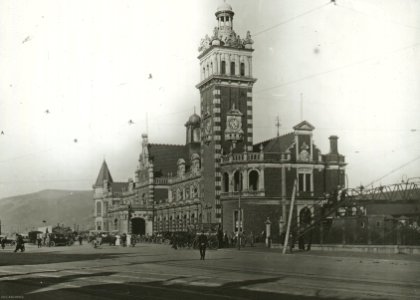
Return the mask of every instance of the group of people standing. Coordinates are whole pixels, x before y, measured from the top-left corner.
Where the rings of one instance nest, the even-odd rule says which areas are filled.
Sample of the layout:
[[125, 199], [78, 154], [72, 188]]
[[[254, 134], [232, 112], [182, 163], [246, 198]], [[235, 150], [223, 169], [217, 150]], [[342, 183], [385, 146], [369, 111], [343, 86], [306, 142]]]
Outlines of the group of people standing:
[[229, 235], [226, 230], [224, 233], [218, 230], [218, 236], [219, 248], [226, 248], [239, 246], [238, 245], [240, 239], [241, 247], [245, 247], [247, 245], [254, 247], [255, 239], [254, 235], [252, 231], [248, 234], [248, 233], [244, 231], [242, 232], [233, 232]]

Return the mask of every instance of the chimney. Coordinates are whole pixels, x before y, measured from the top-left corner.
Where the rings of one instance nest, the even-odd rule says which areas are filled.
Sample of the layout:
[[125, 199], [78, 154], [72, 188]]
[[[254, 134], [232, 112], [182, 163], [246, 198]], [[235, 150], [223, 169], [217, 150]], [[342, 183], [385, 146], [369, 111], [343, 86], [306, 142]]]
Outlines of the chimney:
[[338, 145], [337, 140], [338, 142], [338, 136], [337, 136], [334, 135], [329, 137], [330, 143], [330, 154], [338, 154]]

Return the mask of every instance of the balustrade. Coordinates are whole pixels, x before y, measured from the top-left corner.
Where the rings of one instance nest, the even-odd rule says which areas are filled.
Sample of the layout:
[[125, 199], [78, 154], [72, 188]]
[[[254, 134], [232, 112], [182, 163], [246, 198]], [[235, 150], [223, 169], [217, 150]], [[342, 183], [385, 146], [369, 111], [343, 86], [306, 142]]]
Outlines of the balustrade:
[[235, 162], [240, 162], [259, 161], [263, 161], [264, 157], [263, 153], [259, 152], [247, 152], [245, 153], [235, 153], [222, 156], [222, 163]]

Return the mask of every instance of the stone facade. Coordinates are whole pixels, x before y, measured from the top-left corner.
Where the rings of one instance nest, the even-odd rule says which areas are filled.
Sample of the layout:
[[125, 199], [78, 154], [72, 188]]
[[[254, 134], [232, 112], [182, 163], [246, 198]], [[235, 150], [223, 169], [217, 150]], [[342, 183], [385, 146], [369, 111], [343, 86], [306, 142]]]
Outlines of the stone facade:
[[[325, 200], [327, 195], [345, 186], [345, 157], [339, 154], [336, 135], [330, 137], [330, 152], [323, 155], [313, 142], [314, 127], [306, 120], [295, 126], [292, 132], [255, 144], [253, 134], [253, 86], [257, 79], [253, 77], [252, 61], [253, 41], [248, 31], [243, 39], [233, 31], [233, 11], [229, 4], [224, 3], [217, 9], [216, 16], [218, 24], [211, 37], [207, 36], [201, 41], [199, 58], [201, 73], [200, 81], [197, 85], [200, 95], [200, 116], [194, 113], [186, 123], [186, 142], [182, 145], [149, 144], [147, 135], [143, 135], [141, 152], [134, 180], [117, 185], [113, 182], [108, 169], [101, 171], [95, 185], [95, 224], [97, 230], [112, 230], [145, 234], [173, 231], [193, 230], [212, 225], [218, 225], [228, 232], [237, 231], [239, 227], [248, 232], [259, 233], [264, 230], [267, 217], [271, 220], [273, 236], [283, 230], [294, 184], [297, 188], [296, 201], [298, 223], [301, 211], [313, 206]], [[241, 222], [238, 221], [240, 201]], [[101, 206], [106, 204], [106, 209]]]

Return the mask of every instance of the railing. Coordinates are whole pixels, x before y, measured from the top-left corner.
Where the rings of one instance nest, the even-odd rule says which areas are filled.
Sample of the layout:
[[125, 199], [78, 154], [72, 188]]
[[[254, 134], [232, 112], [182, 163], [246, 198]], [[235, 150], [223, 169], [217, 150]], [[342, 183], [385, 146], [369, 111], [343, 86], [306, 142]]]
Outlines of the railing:
[[230, 154], [222, 156], [221, 161], [222, 163], [237, 162], [260, 161], [264, 160], [264, 154], [261, 152], [246, 152], [244, 153], [238, 153]]
[[240, 192], [236, 191], [224, 192], [221, 193], [221, 197], [235, 197], [235, 198], [239, 197], [239, 194], [242, 197], [264, 197], [265, 195], [265, 190], [259, 190], [255, 191], [251, 190], [245, 190]]
[[169, 179], [169, 183], [171, 184], [184, 181], [190, 179], [202, 176], [200, 171], [195, 171], [197, 172], [189, 172], [185, 173], [182, 177], [176, 176], [168, 178]]
[[168, 185], [169, 183], [169, 178], [167, 177], [156, 177], [158, 178], [154, 178], [154, 184], [159, 185]]

